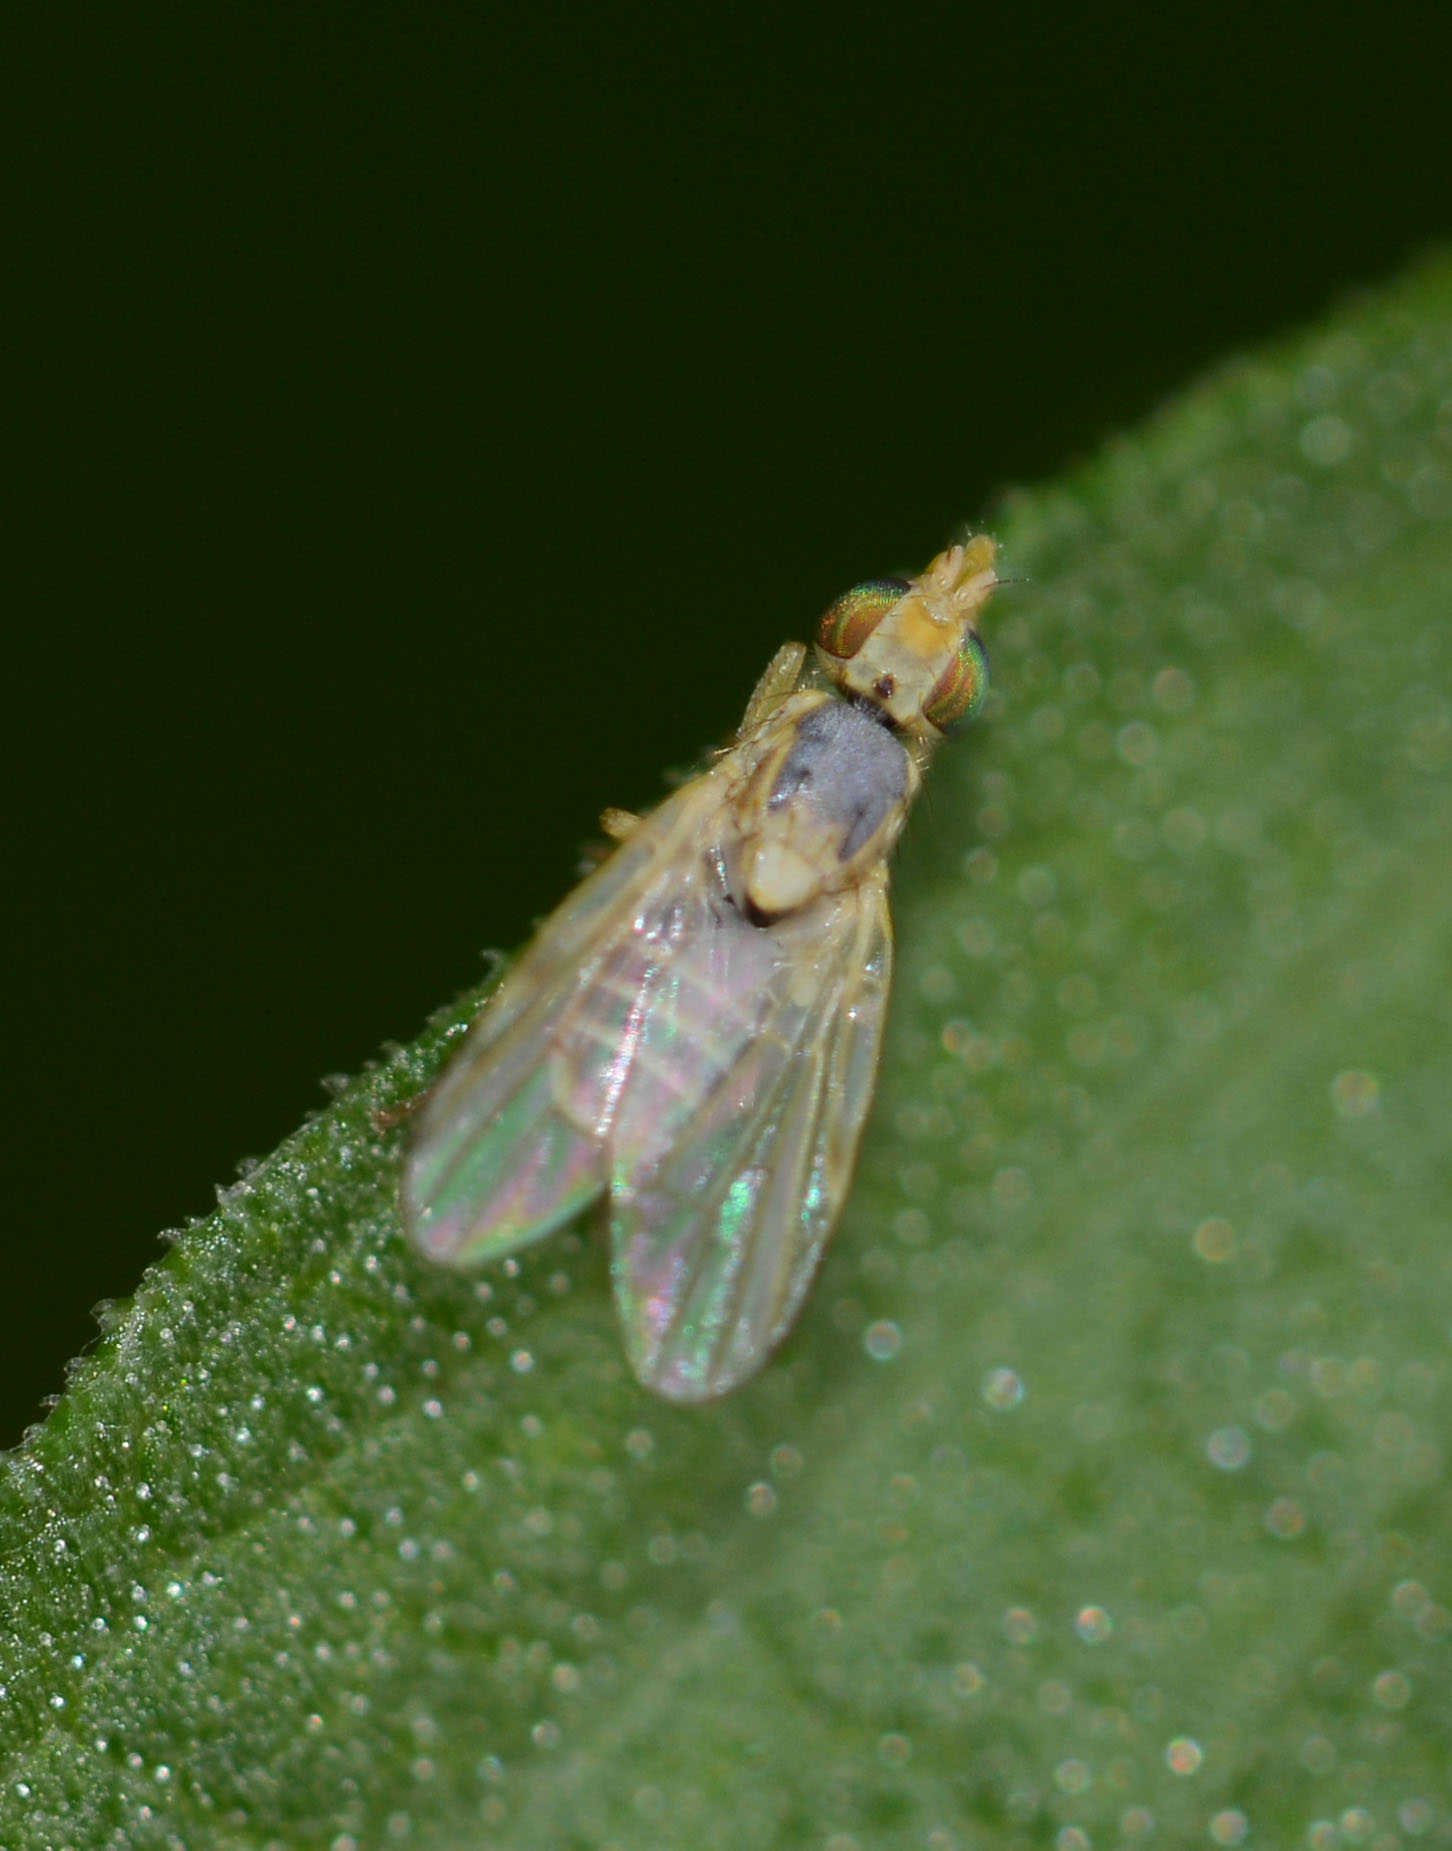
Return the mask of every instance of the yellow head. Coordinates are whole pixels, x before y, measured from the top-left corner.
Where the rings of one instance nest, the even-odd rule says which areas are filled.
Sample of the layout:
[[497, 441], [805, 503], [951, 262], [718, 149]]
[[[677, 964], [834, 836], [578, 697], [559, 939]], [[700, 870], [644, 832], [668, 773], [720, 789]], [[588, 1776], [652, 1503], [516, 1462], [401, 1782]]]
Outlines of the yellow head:
[[976, 627], [976, 615], [998, 582], [994, 568], [996, 544], [982, 535], [943, 551], [917, 578], [870, 581], [844, 594], [825, 614], [818, 629], [817, 652], [822, 668], [845, 694], [871, 703], [906, 735], [928, 742], [956, 731], [976, 714], [987, 688], [987, 657]]

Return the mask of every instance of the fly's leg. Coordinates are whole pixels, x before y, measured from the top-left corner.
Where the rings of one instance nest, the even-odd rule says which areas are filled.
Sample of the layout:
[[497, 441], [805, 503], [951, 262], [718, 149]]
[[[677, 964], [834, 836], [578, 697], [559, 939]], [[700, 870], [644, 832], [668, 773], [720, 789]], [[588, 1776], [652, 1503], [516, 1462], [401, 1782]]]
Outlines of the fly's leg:
[[624, 843], [634, 835], [643, 819], [639, 814], [610, 806], [602, 812], [599, 819], [601, 829], [613, 842]]
[[639, 814], [612, 807], [603, 811], [599, 818], [600, 828], [607, 840], [603, 842], [590, 842], [582, 848], [577, 865], [578, 875], [583, 878], [594, 872], [608, 857], [616, 845], [625, 843], [635, 834], [644, 819]]
[[807, 656], [806, 646], [800, 643], [788, 643], [780, 648], [756, 684], [736, 736], [737, 740], [747, 738], [795, 691]]

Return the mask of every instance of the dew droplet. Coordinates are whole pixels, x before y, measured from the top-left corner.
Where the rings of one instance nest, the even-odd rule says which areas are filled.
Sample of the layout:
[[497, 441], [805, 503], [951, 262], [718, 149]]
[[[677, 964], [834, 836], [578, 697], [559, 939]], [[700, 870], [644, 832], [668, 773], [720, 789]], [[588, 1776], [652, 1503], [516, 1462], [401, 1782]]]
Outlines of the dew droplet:
[[901, 1350], [903, 1338], [899, 1327], [894, 1321], [882, 1320], [869, 1325], [863, 1336], [863, 1347], [872, 1361], [883, 1362], [894, 1359]]
[[985, 1402], [993, 1411], [1004, 1412], [1015, 1410], [1025, 1398], [1026, 1390], [1024, 1383], [1016, 1372], [1008, 1368], [1000, 1368], [990, 1371], [984, 1379], [981, 1392]]
[[1236, 1471], [1242, 1469], [1251, 1458], [1251, 1443], [1244, 1430], [1236, 1426], [1218, 1429], [1210, 1435], [1206, 1448], [1207, 1453], [1213, 1464], [1223, 1471]]
[[1091, 1605], [1081, 1608], [1075, 1619], [1075, 1631], [1085, 1644], [1096, 1645], [1108, 1638], [1112, 1632], [1114, 1623], [1108, 1612], [1101, 1607]]

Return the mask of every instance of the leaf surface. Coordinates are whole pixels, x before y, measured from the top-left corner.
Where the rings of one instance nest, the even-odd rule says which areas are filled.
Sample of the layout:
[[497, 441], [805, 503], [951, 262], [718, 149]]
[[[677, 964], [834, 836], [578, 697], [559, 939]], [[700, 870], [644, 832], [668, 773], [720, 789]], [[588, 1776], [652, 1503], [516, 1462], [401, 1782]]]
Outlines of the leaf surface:
[[1009, 495], [992, 522], [1013, 574], [987, 625], [996, 686], [987, 723], [937, 763], [896, 882], [900, 962], [882, 1083], [849, 1211], [800, 1328], [761, 1381], [708, 1409], [674, 1409], [638, 1390], [622, 1363], [601, 1242], [574, 1231], [472, 1281], [430, 1270], [401, 1243], [395, 1198], [402, 1131], [374, 1118], [428, 1084], [475, 995], [303, 1128], [155, 1266], [0, 1481], [0, 1842], [9, 1847], [733, 1846], [954, 1847], [1441, 1842], [1452, 1829], [1446, 1746], [1452, 1735], [1449, 1401], [1448, 927], [1452, 877], [1452, 268], [1439, 264], [1260, 359], [1232, 365], [1057, 487]]

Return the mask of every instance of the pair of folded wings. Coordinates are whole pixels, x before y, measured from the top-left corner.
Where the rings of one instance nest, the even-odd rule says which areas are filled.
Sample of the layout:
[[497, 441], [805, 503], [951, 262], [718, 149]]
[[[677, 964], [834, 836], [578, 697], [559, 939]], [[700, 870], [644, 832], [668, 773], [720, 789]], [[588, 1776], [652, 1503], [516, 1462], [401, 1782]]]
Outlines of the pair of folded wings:
[[411, 1239], [433, 1259], [461, 1266], [499, 1258], [553, 1231], [597, 1197], [608, 1194], [615, 1296], [630, 1363], [642, 1382], [672, 1399], [699, 1401], [725, 1392], [758, 1370], [792, 1325], [845, 1196], [875, 1074], [892, 959], [885, 870], [769, 925], [752, 925], [731, 900], [725, 876], [735, 833], [725, 760], [663, 803], [550, 918], [494, 996], [422, 1111], [404, 1172], [403, 1205]]

